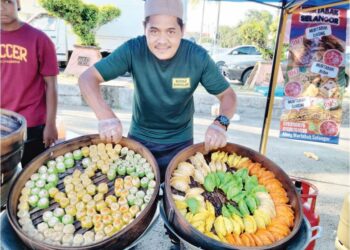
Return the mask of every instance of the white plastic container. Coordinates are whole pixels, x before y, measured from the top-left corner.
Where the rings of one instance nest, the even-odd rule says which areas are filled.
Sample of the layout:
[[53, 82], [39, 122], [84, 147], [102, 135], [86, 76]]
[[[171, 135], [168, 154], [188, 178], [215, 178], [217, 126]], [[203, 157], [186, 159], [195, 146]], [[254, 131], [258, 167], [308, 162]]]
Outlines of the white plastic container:
[[349, 221], [350, 213], [350, 193], [349, 193], [345, 196], [340, 216], [340, 218], [338, 226], [337, 235], [335, 243], [336, 249], [341, 250], [349, 250], [350, 248], [349, 238], [350, 232], [350, 219]]

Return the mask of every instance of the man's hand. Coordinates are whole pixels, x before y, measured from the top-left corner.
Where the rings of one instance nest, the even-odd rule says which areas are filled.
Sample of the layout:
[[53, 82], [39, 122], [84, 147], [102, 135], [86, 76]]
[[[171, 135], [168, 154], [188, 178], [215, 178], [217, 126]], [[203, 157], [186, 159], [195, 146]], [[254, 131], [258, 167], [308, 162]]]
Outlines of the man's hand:
[[224, 129], [220, 126], [215, 124], [211, 124], [208, 128], [205, 135], [205, 151], [208, 152], [213, 149], [215, 150], [222, 147], [226, 146], [227, 140], [226, 130]]
[[46, 124], [44, 129], [43, 136], [43, 143], [44, 143], [46, 148], [51, 146], [51, 145], [55, 143], [55, 142], [58, 138], [58, 134], [57, 130], [56, 125], [55, 123], [48, 123], [50, 124]]
[[112, 142], [117, 143], [121, 140], [122, 136], [122, 125], [119, 119], [117, 118], [112, 118], [110, 119], [105, 119], [99, 120], [98, 127], [99, 132], [100, 136], [101, 139], [107, 142]]

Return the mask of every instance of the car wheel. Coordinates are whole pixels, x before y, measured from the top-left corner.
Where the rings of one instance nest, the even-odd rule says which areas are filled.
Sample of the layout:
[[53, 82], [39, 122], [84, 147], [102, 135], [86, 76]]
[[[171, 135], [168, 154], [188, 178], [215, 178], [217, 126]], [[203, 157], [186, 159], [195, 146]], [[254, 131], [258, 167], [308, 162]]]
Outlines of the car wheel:
[[253, 69], [249, 69], [245, 71], [242, 77], [242, 83], [245, 85]]

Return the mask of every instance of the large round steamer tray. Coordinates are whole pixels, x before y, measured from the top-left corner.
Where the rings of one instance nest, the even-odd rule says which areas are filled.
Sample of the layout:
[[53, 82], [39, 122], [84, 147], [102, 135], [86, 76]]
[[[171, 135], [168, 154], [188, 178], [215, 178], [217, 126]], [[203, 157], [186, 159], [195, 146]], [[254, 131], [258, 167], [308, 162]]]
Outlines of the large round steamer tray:
[[[1, 212], [0, 217], [1, 225], [0, 223], [2, 235], [11, 235], [8, 237], [4, 237], [1, 239], [1, 243], [2, 249], [7, 250], [23, 250], [28, 249], [17, 236], [13, 231], [11, 226], [9, 225], [8, 218], [1, 218], [3, 217], [7, 217], [6, 213], [2, 213]], [[156, 225], [160, 219], [160, 208], [161, 208], [160, 204], [157, 204], [157, 209], [150, 223], [143, 233], [132, 243], [123, 250], [125, 250], [132, 249], [138, 245], [138, 244], [144, 240], [144, 236], [146, 236]], [[117, 249], [116, 247], [113, 249]]]
[[302, 213], [301, 201], [291, 180], [283, 170], [273, 162], [266, 157], [251, 149], [237, 144], [229, 143], [226, 146], [215, 151], [223, 151], [229, 153], [234, 153], [243, 157], [247, 157], [253, 162], [260, 163], [263, 168], [272, 172], [277, 180], [281, 182], [286, 192], [289, 199], [289, 203], [294, 211], [294, 225], [289, 234], [284, 238], [269, 245], [251, 247], [245, 246], [239, 246], [233, 245], [219, 241], [207, 236], [199, 231], [187, 221], [177, 208], [174, 200], [172, 196], [172, 188], [170, 184], [170, 180], [174, 171], [176, 170], [180, 162], [189, 162], [189, 158], [198, 152], [203, 154], [208, 164], [210, 161], [210, 156], [214, 151], [205, 155], [204, 143], [199, 143], [188, 147], [179, 152], [172, 160], [169, 165], [166, 173], [165, 180], [164, 205], [165, 213], [168, 221], [180, 237], [186, 241], [194, 245], [204, 249], [225, 249], [229, 250], [236, 249], [241, 249], [245, 250], [254, 249], [286, 249], [289, 241], [293, 241], [293, 237], [296, 235], [300, 228], [302, 221], [303, 214]]
[[8, 193], [11, 183], [13, 183], [21, 169], [18, 163], [20, 162], [22, 157], [24, 145], [27, 135], [27, 129], [26, 122], [25, 118], [21, 115], [12, 111], [4, 109], [0, 109], [0, 149], [1, 181], [0, 187], [1, 195], [1, 211], [4, 209], [7, 201]]
[[16, 150], [21, 147], [26, 139], [26, 122], [25, 118], [21, 115], [12, 111], [4, 109], [0, 109], [0, 114], [1, 120], [0, 124], [1, 132], [0, 136], [1, 142], [1, 156], [5, 156], [7, 154]]
[[[119, 143], [123, 148], [124, 146], [145, 158], [152, 167], [156, 183], [152, 196], [146, 207], [142, 211], [134, 220], [125, 227], [113, 235], [105, 239], [88, 245], [76, 246], [50, 245], [44, 242], [33, 239], [24, 233], [18, 221], [17, 214], [17, 208], [23, 187], [33, 174], [37, 172], [40, 167], [48, 161], [53, 159], [68, 152], [72, 152], [83, 147], [97, 144], [105, 142], [100, 139], [98, 135], [87, 135], [63, 142], [47, 150], [31, 161], [19, 176], [16, 182], [12, 185], [7, 205], [7, 213], [10, 224], [21, 239], [27, 246], [33, 249], [57, 249], [61, 250], [66, 249], [82, 250], [91, 249], [123, 249], [130, 245], [144, 232], [151, 222], [157, 208], [158, 195], [160, 183], [160, 175], [157, 164], [153, 156], [148, 149], [136, 141], [123, 137]], [[54, 200], [50, 200], [49, 208], [43, 209], [34, 208], [30, 210], [30, 217], [35, 226], [42, 221], [42, 214], [46, 211], [52, 211], [59, 205]], [[106, 195], [114, 193], [114, 180], [110, 181], [98, 169], [94, 176], [91, 178], [94, 184], [107, 181], [108, 187], [108, 192]], [[73, 167], [66, 170], [66, 172], [59, 174], [59, 181], [57, 187], [60, 191], [64, 191], [63, 178], [68, 175], [72, 174], [75, 169], [82, 169], [81, 164], [77, 164]], [[88, 230], [81, 228], [80, 221], [75, 221], [74, 224], [76, 230], [75, 233], [83, 233]]]
[[[312, 227], [306, 217], [304, 216], [299, 230], [295, 236], [288, 243], [284, 248], [286, 250], [297, 250], [306, 249], [309, 244], [313, 241], [319, 239], [322, 235], [322, 226], [316, 226]], [[206, 249], [195, 246], [181, 237], [175, 230], [172, 225], [170, 225], [165, 214], [164, 207], [160, 202], [159, 206], [160, 216], [168, 229], [180, 240], [181, 248], [179, 249], [188, 250], [197, 250]], [[209, 248], [208, 250], [213, 250], [213, 248]]]
[[[12, 111], [0, 109], [0, 140], [1, 154], [0, 158], [1, 170], [1, 186], [8, 183], [7, 182], [14, 176], [18, 169], [17, 166], [20, 161], [22, 157], [23, 149], [27, 134], [26, 129], [26, 122], [25, 118], [21, 115]], [[0, 200], [5, 201], [3, 198]]]

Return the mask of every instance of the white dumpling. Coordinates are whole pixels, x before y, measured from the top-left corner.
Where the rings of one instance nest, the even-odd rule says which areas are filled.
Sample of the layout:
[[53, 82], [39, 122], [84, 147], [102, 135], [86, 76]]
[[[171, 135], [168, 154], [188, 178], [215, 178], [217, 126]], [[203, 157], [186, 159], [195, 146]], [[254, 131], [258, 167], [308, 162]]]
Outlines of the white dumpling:
[[51, 239], [52, 241], [53, 235], [52, 235], [55, 231], [51, 228], [47, 229], [47, 230], [43, 232], [45, 239]]
[[21, 218], [30, 218], [30, 215], [28, 211], [23, 210], [19, 210], [17, 214], [18, 217]]
[[139, 160], [140, 159], [143, 157], [139, 154], [135, 154], [134, 157], [134, 158]]
[[38, 231], [42, 233], [44, 233], [49, 227], [47, 223], [45, 222], [43, 222], [37, 225], [37, 227]]
[[71, 246], [73, 242], [73, 234], [64, 234], [62, 238], [62, 244], [66, 246]]
[[174, 188], [178, 190], [186, 193], [189, 188], [190, 190], [189, 181], [190, 183], [190, 178], [187, 176], [175, 176], [170, 179], [170, 185]]
[[36, 229], [32, 229], [34, 230], [29, 230], [28, 234], [29, 236], [34, 238], [36, 234], [37, 236], [38, 232]]
[[48, 244], [52, 244], [54, 242], [50, 239], [45, 237], [44, 242]]
[[21, 226], [30, 225], [32, 225], [32, 222], [30, 218], [26, 217], [19, 219], [19, 221], [18, 221]]
[[53, 240], [56, 241], [61, 242], [61, 241], [63, 237], [63, 232], [59, 232], [55, 231], [57, 232], [53, 233]]
[[95, 237], [95, 242], [96, 242], [100, 241], [104, 239], [105, 235], [103, 232], [96, 232]]
[[73, 224], [67, 224], [69, 225], [64, 225], [63, 229], [63, 233], [66, 234], [74, 234], [75, 230], [75, 228]]
[[56, 217], [52, 217], [48, 220], [47, 224], [48, 222], [49, 227], [53, 228], [55, 225], [59, 223], [59, 219]]
[[34, 240], [35, 239], [38, 241], [43, 241], [44, 239], [44, 235], [42, 233], [38, 233], [34, 236]]
[[84, 238], [82, 234], [76, 234], [73, 239], [73, 244], [71, 245], [76, 246], [80, 246], [84, 244]]
[[93, 243], [95, 240], [95, 236], [94, 232], [90, 231], [86, 231], [88, 232], [85, 232], [83, 236], [84, 238], [84, 243], [85, 245]]
[[53, 217], [53, 212], [51, 211], [45, 211], [43, 214], [43, 220], [44, 222], [48, 222], [51, 217]]
[[32, 230], [35, 230], [35, 228], [33, 224], [25, 224], [24, 226], [23, 224], [22, 230], [27, 233]]
[[176, 171], [183, 174], [183, 175], [192, 176], [193, 176], [194, 172], [194, 170], [195, 170], [193, 165], [187, 162], [180, 162], [177, 167]]
[[142, 164], [144, 164], [148, 161], [144, 158], [140, 158], [142, 159], [139, 159], [139, 163]]
[[59, 222], [60, 223], [58, 223], [54, 226], [54, 230], [57, 232], [63, 232], [64, 224]]
[[50, 244], [55, 245], [57, 246], [62, 244], [58, 241], [52, 241], [53, 242]]
[[122, 156], [127, 154], [128, 152], [128, 148], [127, 147], [123, 147], [120, 152], [120, 153]]

